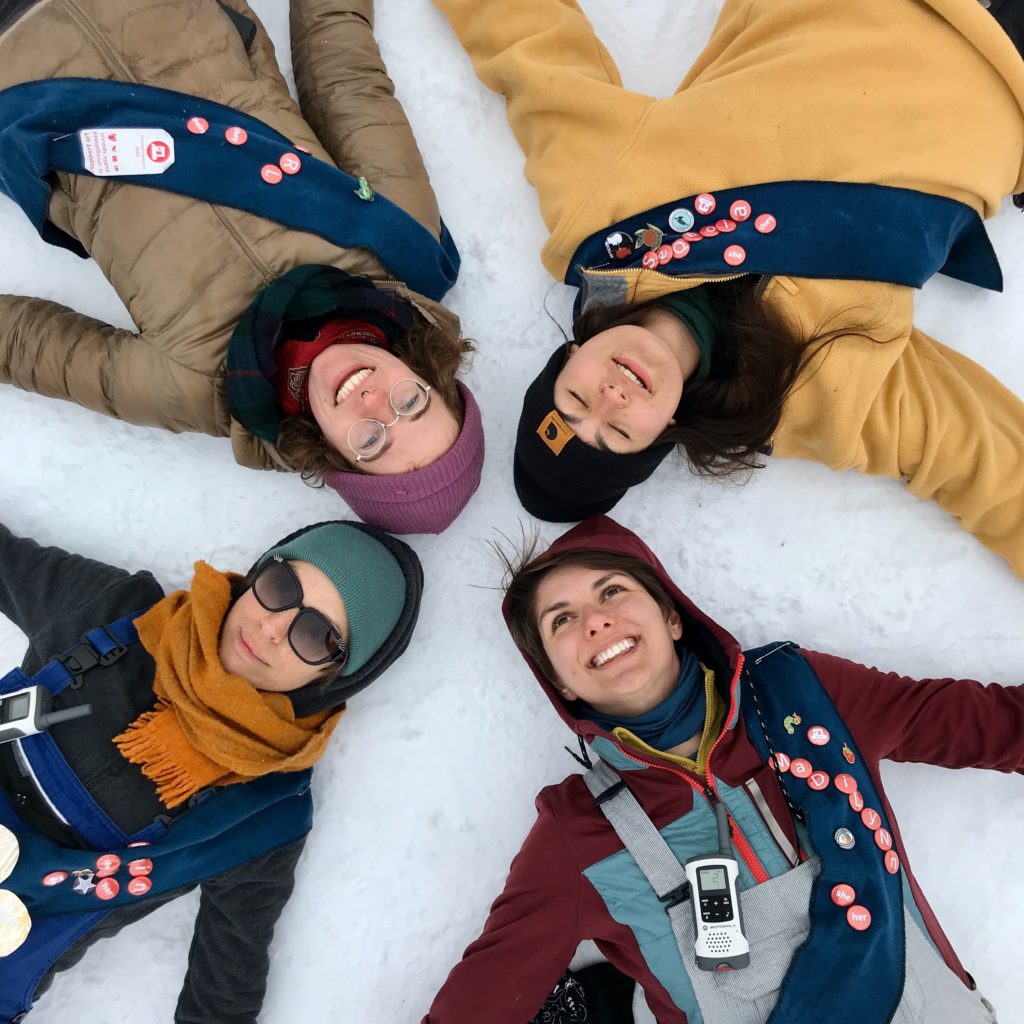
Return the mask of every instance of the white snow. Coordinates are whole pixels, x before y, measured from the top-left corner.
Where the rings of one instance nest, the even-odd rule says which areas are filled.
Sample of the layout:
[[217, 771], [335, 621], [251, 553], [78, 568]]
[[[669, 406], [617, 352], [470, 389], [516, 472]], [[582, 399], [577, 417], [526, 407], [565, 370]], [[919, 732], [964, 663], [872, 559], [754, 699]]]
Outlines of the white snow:
[[[562, 746], [572, 738], [551, 711], [509, 640], [499, 615], [499, 568], [486, 542], [533, 524], [519, 506], [510, 480], [513, 439], [523, 391], [559, 337], [546, 311], [567, 326], [571, 293], [550, 281], [537, 260], [545, 233], [499, 98], [483, 89], [441, 15], [425, 0], [378, 0], [377, 34], [464, 260], [461, 280], [449, 298], [480, 347], [468, 378], [483, 408], [489, 446], [483, 485], [467, 511], [443, 538], [414, 538], [428, 582], [418, 632], [402, 661], [353, 703], [315, 777], [318, 816], [273, 946], [264, 1022], [417, 1022], [465, 946], [475, 937], [533, 818], [535, 791], [576, 770]], [[901, 485], [780, 459], [744, 486], [700, 485], [670, 464], [619, 504], [615, 516], [650, 542], [682, 585], [750, 647], [779, 637], [914, 676], [963, 676], [1019, 684], [1024, 656], [1024, 585], [936, 507], [914, 500]], [[131, 569], [150, 568], [168, 589], [186, 585], [198, 556], [223, 569], [243, 569], [267, 546], [299, 525], [346, 514], [337, 499], [286, 476], [237, 468], [226, 441], [134, 427], [6, 387], [0, 396], [0, 517], [16, 531]], [[889, 764], [884, 773], [917, 877], [964, 962], [1008, 1022], [1024, 1007], [1023, 785], [1019, 776]], [[32, 1024], [91, 1024], [170, 1020], [184, 972], [198, 896], [180, 900], [94, 949], [37, 1004]], [[990, 294], [940, 277], [927, 284], [917, 304], [922, 328], [981, 362], [1018, 394], [1024, 395], [1024, 217], [1008, 205], [989, 227], [1007, 278], [1005, 295]], [[718, 0], [584, 1], [631, 88], [663, 96], [672, 93], [718, 16]], [[0, 203], [0, 290], [50, 297], [121, 326], [131, 327], [124, 308], [95, 266], [43, 244], [11, 203]], [[255, 2], [289, 71], [286, 5], [280, 0]], [[0, 619], [5, 662], [19, 662], [25, 638]]]

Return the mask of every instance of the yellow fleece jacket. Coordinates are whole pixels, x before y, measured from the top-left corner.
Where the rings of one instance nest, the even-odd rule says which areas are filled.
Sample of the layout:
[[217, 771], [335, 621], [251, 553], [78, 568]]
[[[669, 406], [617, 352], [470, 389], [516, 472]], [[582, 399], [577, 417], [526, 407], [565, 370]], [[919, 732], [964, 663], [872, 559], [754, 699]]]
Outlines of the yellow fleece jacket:
[[[1006, 194], [1024, 190], [1024, 63], [1008, 37], [977, 0], [860, 0], [854, 5], [811, 0], [726, 0], [708, 44], [673, 96], [661, 100], [623, 88], [613, 61], [574, 0], [435, 0], [471, 57], [483, 84], [505, 96], [510, 125], [526, 156], [526, 177], [536, 186], [549, 235], [541, 260], [561, 280], [581, 241], [628, 217], [695, 193], [774, 181], [819, 180], [872, 183], [913, 189], [958, 200], [985, 216], [993, 216]], [[774, 453], [906, 480], [913, 494], [937, 501], [1024, 578], [1024, 403], [982, 368], [913, 328], [913, 289], [872, 282], [775, 277], [763, 289], [762, 299], [807, 337], [819, 330], [867, 325], [871, 337], [843, 336], [809, 364], [787, 402], [774, 442]], [[640, 302], [708, 280], [633, 268], [610, 272], [626, 278], [628, 300]]]

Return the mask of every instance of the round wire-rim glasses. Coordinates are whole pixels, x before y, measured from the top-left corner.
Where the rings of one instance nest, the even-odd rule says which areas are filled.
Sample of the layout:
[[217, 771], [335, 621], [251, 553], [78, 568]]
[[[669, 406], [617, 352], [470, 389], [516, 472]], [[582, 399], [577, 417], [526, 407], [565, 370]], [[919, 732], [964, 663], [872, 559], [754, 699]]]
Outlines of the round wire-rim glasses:
[[389, 393], [389, 402], [396, 418], [388, 424], [374, 418], [363, 418], [354, 422], [348, 430], [347, 442], [357, 461], [371, 461], [381, 454], [387, 444], [387, 430], [404, 417], [414, 417], [424, 413], [429, 406], [431, 386], [411, 378], [403, 378], [395, 382]]

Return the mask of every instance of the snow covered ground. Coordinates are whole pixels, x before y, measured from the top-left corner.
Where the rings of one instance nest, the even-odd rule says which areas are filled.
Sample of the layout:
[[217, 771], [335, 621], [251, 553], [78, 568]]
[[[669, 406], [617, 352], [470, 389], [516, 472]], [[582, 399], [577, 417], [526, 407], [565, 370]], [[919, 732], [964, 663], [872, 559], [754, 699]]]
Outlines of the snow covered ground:
[[[511, 479], [513, 438], [523, 390], [559, 337], [543, 306], [566, 326], [571, 294], [548, 279], [537, 258], [545, 233], [499, 98], [483, 90], [442, 17], [424, 0], [378, 0], [377, 34], [463, 257], [463, 276], [449, 298], [480, 349], [468, 378], [483, 408], [489, 451], [481, 491], [454, 527], [441, 538], [414, 538], [428, 578], [420, 624], [410, 650], [388, 675], [355, 700], [315, 778], [318, 817], [299, 869], [297, 889], [277, 929], [264, 1022], [417, 1022], [467, 943], [475, 937], [531, 822], [535, 791], [576, 770], [562, 746], [570, 739], [518, 657], [499, 619], [499, 569], [486, 541], [532, 524], [517, 502]], [[898, 484], [777, 460], [744, 487], [697, 484], [669, 463], [617, 507], [616, 517], [648, 540], [681, 584], [748, 647], [781, 637], [914, 676], [950, 675], [1019, 683], [1024, 659], [1024, 585], [935, 507], [916, 501]], [[223, 569], [244, 570], [259, 552], [300, 524], [346, 514], [335, 495], [305, 488], [294, 476], [255, 473], [235, 466], [226, 441], [132, 427], [64, 404], [6, 389], [0, 395], [0, 516], [16, 531], [132, 569], [150, 568], [168, 589], [186, 585], [198, 556]], [[1024, 1007], [1024, 879], [1024, 786], [1019, 776], [891, 764], [884, 773], [916, 874], [968, 969], [1010, 1023]], [[101, 1024], [170, 1020], [182, 978], [198, 897], [182, 899], [92, 951], [37, 1004], [32, 1024]], [[918, 299], [920, 326], [980, 362], [1024, 396], [1024, 217], [1008, 206], [989, 226], [1008, 281], [1002, 297], [937, 277]], [[583, 1], [631, 89], [669, 95], [706, 39], [717, 14], [718, 0]], [[10, 203], [0, 200], [0, 291], [48, 296], [123, 327], [133, 325], [96, 266], [44, 245]], [[285, 0], [253, 1], [276, 42], [282, 67], [290, 67]], [[25, 640], [5, 619], [0, 624], [5, 663], [18, 662]]]

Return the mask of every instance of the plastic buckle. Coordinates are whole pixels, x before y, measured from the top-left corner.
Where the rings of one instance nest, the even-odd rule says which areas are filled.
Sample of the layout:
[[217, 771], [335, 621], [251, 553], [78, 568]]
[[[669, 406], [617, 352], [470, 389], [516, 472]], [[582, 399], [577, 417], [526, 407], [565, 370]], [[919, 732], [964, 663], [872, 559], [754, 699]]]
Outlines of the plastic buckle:
[[101, 663], [101, 658], [90, 642], [81, 642], [64, 654], [56, 658], [74, 678], [68, 688], [75, 689], [80, 688], [83, 682], [83, 674], [90, 669]]
[[666, 913], [687, 900], [689, 895], [690, 883], [685, 880], [681, 885], [667, 893], [658, 897], [661, 902], [665, 904]]

